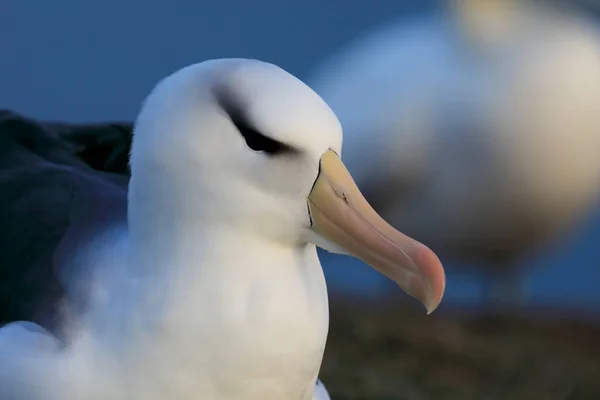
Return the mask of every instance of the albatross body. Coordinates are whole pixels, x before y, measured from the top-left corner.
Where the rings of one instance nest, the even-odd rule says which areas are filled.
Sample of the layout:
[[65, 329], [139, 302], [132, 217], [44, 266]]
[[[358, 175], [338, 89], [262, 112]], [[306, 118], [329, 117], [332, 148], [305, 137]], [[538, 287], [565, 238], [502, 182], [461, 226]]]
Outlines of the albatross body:
[[[191, 65], [162, 80], [148, 97], [135, 124], [130, 162], [131, 174], [128, 190], [113, 190], [119, 183], [102, 176], [93, 177], [106, 187], [81, 198], [75, 188], [62, 206], [72, 209], [47, 269], [56, 270], [57, 283], [64, 293], [54, 310], [60, 322], [48, 325], [14, 321], [0, 329], [0, 398], [4, 400], [193, 400], [307, 400], [327, 397], [325, 389], [316, 384], [329, 327], [327, 290], [315, 246], [356, 256], [391, 278], [433, 312], [441, 300], [445, 284], [442, 266], [433, 251], [388, 226], [364, 200], [341, 161], [342, 130], [337, 118], [321, 98], [299, 80], [274, 65], [252, 60], [226, 59]], [[30, 177], [48, 166], [31, 164], [23, 174]], [[96, 212], [91, 206], [97, 197], [104, 198]], [[51, 180], [38, 181], [43, 186], [52, 185]], [[2, 184], [7, 188], [18, 176]], [[56, 177], [66, 170], [56, 167]]]
[[560, 7], [553, 1], [503, 0], [449, 0], [442, 11], [423, 18], [388, 25], [357, 41], [319, 66], [307, 81], [332, 108], [345, 128], [345, 162], [367, 198], [384, 218], [418, 240], [424, 241], [440, 254], [465, 262], [475, 262], [491, 275], [493, 283], [488, 294], [494, 302], [512, 302], [522, 295], [516, 274], [520, 261], [568, 232], [597, 204], [600, 185], [600, 36], [596, 26], [567, 4]]

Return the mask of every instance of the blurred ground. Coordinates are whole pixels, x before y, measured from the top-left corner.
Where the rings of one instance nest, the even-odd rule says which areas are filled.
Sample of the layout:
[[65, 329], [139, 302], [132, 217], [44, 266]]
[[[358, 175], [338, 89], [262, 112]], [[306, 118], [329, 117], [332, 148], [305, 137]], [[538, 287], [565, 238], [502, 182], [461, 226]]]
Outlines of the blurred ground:
[[330, 330], [327, 347], [320, 376], [334, 400], [410, 400], [414, 399], [541, 400], [587, 400], [600, 399], [600, 325], [556, 317], [548, 317], [548, 313], [536, 313], [536, 317], [512, 315], [484, 316], [456, 314], [439, 310], [428, 316], [422, 310], [409, 307], [402, 301], [371, 302], [332, 299]]

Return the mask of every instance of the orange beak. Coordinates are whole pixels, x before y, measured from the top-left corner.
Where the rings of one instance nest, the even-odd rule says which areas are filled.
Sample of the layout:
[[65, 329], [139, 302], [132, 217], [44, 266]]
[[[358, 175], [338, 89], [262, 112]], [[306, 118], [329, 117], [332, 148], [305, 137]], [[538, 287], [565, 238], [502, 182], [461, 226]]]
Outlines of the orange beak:
[[320, 171], [308, 199], [313, 231], [371, 266], [397, 283], [403, 290], [423, 303], [429, 314], [435, 310], [441, 301], [445, 290], [445, 274], [440, 261], [433, 251], [419, 242], [399, 232], [381, 218], [369, 204], [359, 190], [348, 171], [336, 153], [330, 150], [322, 155], [320, 162]]

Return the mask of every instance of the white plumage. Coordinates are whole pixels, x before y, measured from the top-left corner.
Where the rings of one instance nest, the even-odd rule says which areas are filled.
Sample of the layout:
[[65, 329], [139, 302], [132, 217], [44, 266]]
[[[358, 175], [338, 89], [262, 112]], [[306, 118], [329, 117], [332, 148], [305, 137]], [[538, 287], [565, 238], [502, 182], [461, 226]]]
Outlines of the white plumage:
[[[7, 400], [29, 400], [230, 399], [258, 400], [293, 398], [310, 399], [317, 379], [328, 328], [327, 290], [314, 245], [294, 245], [310, 225], [305, 201], [317, 173], [319, 156], [330, 147], [340, 152], [342, 132], [337, 119], [323, 101], [300, 81], [273, 65], [245, 60], [220, 60], [189, 66], [162, 81], [148, 98], [136, 123], [131, 159], [132, 175], [129, 190], [129, 227], [102, 238], [106, 243], [91, 243], [88, 249], [103, 249], [77, 259], [94, 273], [90, 309], [72, 333], [72, 344], [61, 350], [54, 338], [10, 324], [0, 330], [0, 398]], [[217, 105], [211, 93], [211, 84], [220, 80], [229, 86], [246, 106], [254, 121], [279, 139], [300, 146], [306, 153], [306, 160], [298, 165], [268, 159], [247, 149], [243, 139]]]
[[[326, 285], [315, 245], [354, 253], [394, 279], [431, 311], [440, 303], [445, 285], [443, 270], [436, 256], [426, 247], [392, 229], [366, 204], [341, 161], [342, 129], [335, 115], [321, 98], [301, 81], [274, 65], [252, 60], [229, 59], [209, 61], [182, 69], [161, 81], [146, 100], [134, 128], [126, 219], [90, 239], [83, 246], [71, 249], [72, 265], [57, 265], [69, 296], [64, 303], [84, 312], [65, 321], [66, 340], [60, 340], [33, 323], [13, 322], [0, 329], [0, 399], [5, 400], [196, 400], [237, 400], [328, 399], [327, 390], [316, 385], [328, 331], [328, 301]], [[60, 207], [86, 209], [74, 194]], [[84, 232], [62, 227], [71, 237]], [[87, 213], [70, 213], [85, 218]]]

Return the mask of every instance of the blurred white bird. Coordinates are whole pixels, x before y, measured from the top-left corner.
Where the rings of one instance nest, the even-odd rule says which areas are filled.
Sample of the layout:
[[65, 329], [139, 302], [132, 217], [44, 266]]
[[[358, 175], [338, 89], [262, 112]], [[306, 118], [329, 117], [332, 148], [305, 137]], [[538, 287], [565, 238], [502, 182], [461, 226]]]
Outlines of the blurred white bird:
[[463, 262], [475, 261], [484, 266], [492, 285], [486, 296], [496, 306], [502, 301], [516, 301], [523, 295], [517, 265], [520, 257], [559, 237], [572, 227], [594, 204], [600, 188], [600, 37], [593, 23], [577, 10], [556, 3], [509, 0], [453, 0], [439, 12], [410, 22], [393, 23], [358, 40], [314, 70], [307, 82], [331, 105], [345, 129], [344, 160], [369, 201], [394, 226], [427, 243], [442, 254]]

